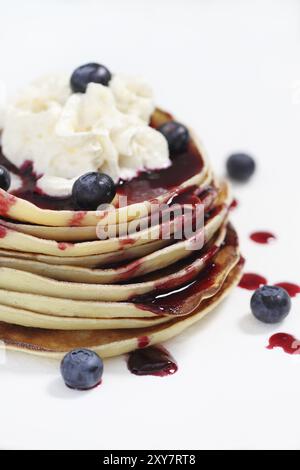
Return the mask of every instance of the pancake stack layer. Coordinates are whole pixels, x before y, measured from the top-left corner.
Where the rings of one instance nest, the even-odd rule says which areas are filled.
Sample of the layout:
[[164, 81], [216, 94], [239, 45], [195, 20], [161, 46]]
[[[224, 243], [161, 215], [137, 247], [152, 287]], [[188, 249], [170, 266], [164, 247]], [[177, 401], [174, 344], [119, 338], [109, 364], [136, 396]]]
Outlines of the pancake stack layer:
[[[27, 197], [0, 191], [0, 338], [8, 347], [42, 355], [59, 356], [76, 347], [87, 347], [95, 350], [103, 357], [113, 356], [164, 341], [178, 334], [214, 308], [240, 279], [242, 267], [236, 232], [227, 221], [231, 200], [227, 184], [217, 182], [213, 176], [200, 143], [192, 135], [188, 153], [176, 156], [171, 168], [164, 170], [155, 178], [151, 175], [137, 177], [135, 182], [120, 187], [114, 202], [115, 210], [93, 211], [89, 212], [66, 209], [44, 208]], [[203, 246], [191, 249], [196, 236], [177, 238], [178, 218], [171, 218], [167, 224], [159, 217], [156, 224], [143, 228], [142, 222], [147, 221], [153, 206], [162, 203], [170, 209], [176, 204], [188, 206], [188, 217], [193, 222], [196, 210], [200, 207], [204, 210], [204, 225], [197, 232], [204, 240]], [[155, 127], [170, 119], [170, 115], [156, 110], [151, 123]], [[120, 206], [120, 195], [129, 195], [128, 206]], [[108, 239], [98, 239], [99, 227], [106, 230]], [[162, 236], [166, 227], [171, 235], [167, 239]], [[128, 234], [128, 222], [134, 222]]]

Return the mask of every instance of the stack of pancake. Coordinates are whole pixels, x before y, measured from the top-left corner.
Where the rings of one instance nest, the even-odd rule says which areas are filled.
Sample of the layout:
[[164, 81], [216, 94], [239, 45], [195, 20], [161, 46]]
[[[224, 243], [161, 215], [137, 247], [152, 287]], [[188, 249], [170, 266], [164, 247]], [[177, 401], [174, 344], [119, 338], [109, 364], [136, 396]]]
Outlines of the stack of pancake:
[[[211, 311], [239, 281], [243, 264], [239, 253], [238, 240], [234, 229], [228, 222], [231, 199], [227, 183], [218, 183], [212, 173], [201, 145], [191, 133], [188, 151], [174, 158], [171, 167], [165, 170], [142, 174], [130, 182], [124, 182], [117, 187], [117, 195], [113, 202], [115, 210], [87, 211], [72, 210], [68, 204], [63, 208], [62, 202], [49, 201], [48, 208], [43, 197], [29, 195], [28, 191], [11, 193], [0, 190], [0, 338], [10, 348], [37, 354], [59, 356], [76, 347], [87, 347], [95, 350], [103, 357], [113, 356], [161, 342], [176, 335]], [[170, 209], [176, 204], [188, 206], [190, 217], [192, 221], [199, 206], [204, 212], [204, 224], [190, 237], [177, 237], [178, 219], [171, 216], [167, 224], [160, 213], [156, 223], [144, 228], [143, 222], [148, 219], [154, 205], [159, 208], [159, 203]], [[156, 127], [171, 119], [169, 114], [157, 110], [152, 117], [152, 125]], [[107, 233], [107, 239], [99, 239], [99, 228]], [[128, 197], [128, 205], [119, 204], [123, 195]], [[201, 235], [203, 246], [194, 246], [195, 239], [199, 240]], [[170, 237], [163, 236], [166, 223]]]

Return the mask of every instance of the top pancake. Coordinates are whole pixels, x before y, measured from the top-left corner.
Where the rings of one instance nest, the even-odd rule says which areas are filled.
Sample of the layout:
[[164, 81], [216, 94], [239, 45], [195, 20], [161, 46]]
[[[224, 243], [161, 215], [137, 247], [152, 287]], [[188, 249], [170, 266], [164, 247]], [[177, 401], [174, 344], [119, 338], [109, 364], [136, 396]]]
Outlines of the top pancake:
[[[0, 189], [0, 216], [7, 219], [39, 225], [54, 227], [92, 227], [99, 224], [104, 226], [123, 223], [148, 216], [153, 202], [162, 203], [167, 201], [183, 189], [193, 185], [199, 186], [208, 179], [209, 169], [205, 152], [202, 145], [196, 137], [192, 134], [187, 152], [174, 158], [171, 166], [167, 169], [155, 172], [154, 178], [146, 172], [135, 179], [120, 186], [113, 202], [115, 210], [95, 211], [58, 210], [39, 207], [24, 195], [18, 191], [13, 195]], [[156, 127], [171, 119], [170, 114], [157, 110], [152, 117], [151, 126]], [[120, 196], [127, 196], [129, 205], [120, 207]]]

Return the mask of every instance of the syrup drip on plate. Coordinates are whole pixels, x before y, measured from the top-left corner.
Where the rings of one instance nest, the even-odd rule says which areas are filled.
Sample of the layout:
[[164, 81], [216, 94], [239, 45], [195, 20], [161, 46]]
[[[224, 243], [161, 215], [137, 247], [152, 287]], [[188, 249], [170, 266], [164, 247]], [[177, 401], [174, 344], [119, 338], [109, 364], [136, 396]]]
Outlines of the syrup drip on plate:
[[129, 355], [127, 363], [130, 372], [136, 375], [152, 375], [162, 377], [174, 374], [178, 369], [177, 363], [167, 350], [161, 346], [149, 346], [151, 347], [136, 350], [131, 352]]
[[267, 284], [267, 279], [264, 277], [258, 274], [252, 273], [244, 273], [244, 274], [241, 279], [239, 285], [239, 287], [249, 290], [255, 290], [262, 286]]
[[229, 208], [231, 209], [229, 210], [232, 210], [238, 207], [239, 204], [237, 199], [233, 199], [231, 203]]
[[250, 239], [255, 242], [261, 244], [267, 244], [275, 240], [276, 238], [276, 237], [273, 233], [265, 231], [260, 231], [262, 232], [254, 232], [250, 235]]
[[289, 334], [283, 333], [277, 333], [270, 337], [269, 342], [269, 346], [268, 344], [267, 349], [273, 349], [278, 347], [283, 349], [284, 352], [288, 354], [300, 354], [300, 341], [298, 340], [293, 336]]
[[281, 287], [285, 289], [291, 297], [295, 297], [296, 295], [300, 294], [300, 285], [288, 282], [279, 282], [281, 283], [276, 283], [275, 286]]

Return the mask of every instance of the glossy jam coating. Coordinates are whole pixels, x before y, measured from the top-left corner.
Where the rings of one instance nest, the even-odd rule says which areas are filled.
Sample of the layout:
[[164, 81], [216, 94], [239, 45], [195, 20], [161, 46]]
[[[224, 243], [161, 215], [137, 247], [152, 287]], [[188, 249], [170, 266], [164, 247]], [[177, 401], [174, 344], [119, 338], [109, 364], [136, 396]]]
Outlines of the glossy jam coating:
[[127, 365], [130, 372], [136, 375], [152, 375], [162, 377], [173, 374], [178, 371], [178, 367], [174, 359], [166, 349], [161, 346], [151, 346], [149, 347], [135, 350], [129, 354]]

